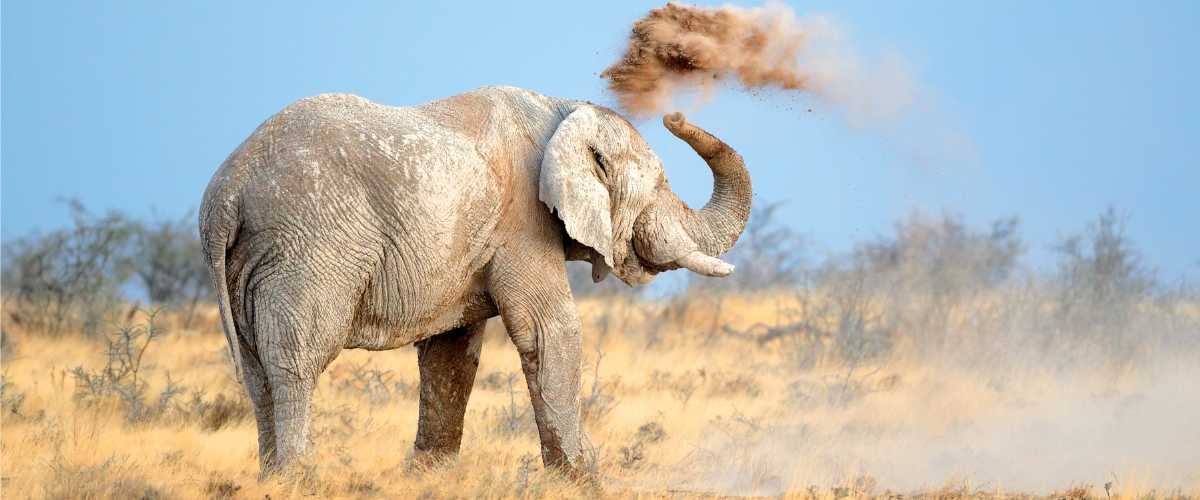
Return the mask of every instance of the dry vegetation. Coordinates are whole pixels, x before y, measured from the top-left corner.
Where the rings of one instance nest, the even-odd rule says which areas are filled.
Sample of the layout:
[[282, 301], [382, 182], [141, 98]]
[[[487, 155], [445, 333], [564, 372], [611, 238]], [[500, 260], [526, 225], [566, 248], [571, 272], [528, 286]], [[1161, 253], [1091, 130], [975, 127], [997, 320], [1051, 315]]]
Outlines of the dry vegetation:
[[[1200, 375], [1200, 312], [1193, 292], [1159, 285], [1138, 263], [1111, 216], [1062, 246], [1060, 269], [1041, 277], [1016, 265], [1022, 247], [1009, 220], [976, 233], [953, 219], [910, 218], [894, 234], [816, 267], [780, 257], [799, 241], [759, 215], [735, 257], [744, 281], [693, 281], [680, 293], [653, 299], [601, 286], [580, 300], [586, 350], [583, 402], [599, 487], [569, 481], [541, 468], [534, 426], [517, 356], [497, 323], [493, 321], [468, 411], [462, 456], [455, 463], [417, 469], [408, 462], [417, 416], [417, 366], [412, 348], [388, 352], [345, 351], [327, 371], [315, 395], [315, 454], [292, 478], [259, 482], [253, 419], [228, 360], [212, 306], [188, 307], [188, 293], [160, 295], [162, 312], [112, 303], [102, 316], [80, 306], [57, 321], [31, 322], [39, 295], [11, 293], [33, 273], [9, 260], [25, 254], [6, 248], [0, 489], [5, 498], [517, 497], [775, 495], [830, 498], [901, 495], [946, 498], [1018, 496], [1165, 498], [1200, 495], [1200, 398], [1193, 383]], [[84, 333], [101, 316], [108, 327]]]

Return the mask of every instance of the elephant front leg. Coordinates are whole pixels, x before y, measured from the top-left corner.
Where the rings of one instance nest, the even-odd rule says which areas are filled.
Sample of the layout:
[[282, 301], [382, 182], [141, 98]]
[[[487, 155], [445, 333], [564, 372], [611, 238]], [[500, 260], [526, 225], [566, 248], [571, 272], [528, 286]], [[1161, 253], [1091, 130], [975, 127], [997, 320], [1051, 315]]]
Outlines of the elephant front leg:
[[552, 257], [541, 267], [526, 260], [519, 266], [497, 266], [492, 291], [509, 334], [519, 353], [539, 432], [543, 461], [546, 466], [562, 468], [571, 473], [583, 473], [587, 468], [584, 444], [585, 439], [580, 423], [581, 327], [565, 275], [564, 260]]
[[510, 334], [519, 351], [539, 433], [543, 462], [548, 467], [558, 467], [573, 473], [583, 472], [586, 468], [583, 441], [583, 433], [580, 423], [580, 380], [581, 342], [578, 321], [571, 318], [554, 324], [512, 330]]
[[486, 322], [484, 321], [422, 340], [416, 344], [420, 371], [420, 403], [418, 427], [414, 448], [414, 459], [419, 463], [432, 463], [452, 457], [458, 453], [462, 439], [464, 415], [479, 364], [482, 336]]

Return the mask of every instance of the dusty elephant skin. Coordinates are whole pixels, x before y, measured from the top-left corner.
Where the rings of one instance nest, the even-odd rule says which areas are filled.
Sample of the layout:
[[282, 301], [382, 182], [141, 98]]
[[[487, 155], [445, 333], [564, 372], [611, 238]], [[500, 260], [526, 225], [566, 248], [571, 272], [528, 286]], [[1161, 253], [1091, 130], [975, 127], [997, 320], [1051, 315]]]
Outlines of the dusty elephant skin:
[[752, 186], [739, 154], [677, 114], [666, 117], [663, 125], [694, 148], [714, 172], [714, 193], [705, 208], [691, 210], [668, 188], [661, 162], [629, 123], [610, 110], [584, 102], [558, 99], [515, 88], [487, 88], [414, 107], [389, 107], [352, 95], [328, 94], [300, 100], [264, 122], [219, 168], [205, 192], [200, 213], [200, 232], [218, 294], [224, 330], [256, 415], [263, 473], [282, 470], [306, 452], [312, 390], [319, 375], [343, 348], [382, 350], [417, 343], [421, 375], [420, 414], [415, 446], [417, 456], [454, 456], [460, 447], [464, 414], [479, 359], [481, 330], [486, 319], [500, 314], [520, 355], [537, 422], [544, 464], [575, 471], [581, 465], [583, 437], [579, 419], [581, 331], [565, 271], [565, 260], [589, 260], [597, 282], [611, 272], [630, 285], [648, 282], [656, 273], [681, 267], [711, 276], [729, 275], [733, 267], [715, 258], [733, 246], [749, 215]]

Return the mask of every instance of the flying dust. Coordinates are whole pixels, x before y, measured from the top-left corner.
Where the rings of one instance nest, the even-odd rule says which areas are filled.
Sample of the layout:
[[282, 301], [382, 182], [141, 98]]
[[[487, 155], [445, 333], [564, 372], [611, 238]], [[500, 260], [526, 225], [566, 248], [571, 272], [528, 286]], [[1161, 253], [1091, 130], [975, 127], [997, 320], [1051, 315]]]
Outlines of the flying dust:
[[[731, 6], [704, 8], [673, 4], [652, 11], [634, 24], [625, 54], [601, 74], [625, 111], [635, 116], [645, 116], [668, 110], [675, 93], [695, 87], [710, 96], [716, 84], [733, 79], [749, 90], [770, 89], [803, 92], [838, 104], [857, 117], [867, 114], [892, 115], [913, 104], [915, 87], [899, 59], [894, 56], [868, 69], [859, 55], [851, 48], [833, 21], [823, 16], [800, 18], [784, 4], [770, 3], [762, 7], [746, 8]], [[869, 81], [879, 81], [881, 85], [866, 87]]]
[[712, 99], [720, 85], [734, 82], [753, 94], [776, 92], [793, 99], [807, 99], [838, 116], [854, 129], [870, 129], [919, 164], [974, 162], [974, 146], [928, 90], [919, 85], [905, 59], [891, 50], [869, 58], [855, 47], [832, 16], [820, 15], [799, 16], [785, 4], [771, 2], [759, 7], [724, 6], [712, 9], [672, 3], [654, 10], [634, 23], [624, 54], [600, 74], [622, 110], [634, 118], [645, 118], [677, 108], [676, 98], [698, 92], [698, 105]]
[[622, 107], [631, 114], [641, 115], [659, 112], [669, 103], [671, 94], [681, 86], [707, 86], [733, 75], [748, 88], [772, 86], [790, 90], [810, 90], [810, 76], [801, 71], [798, 57], [808, 37], [794, 24], [794, 16], [785, 8], [776, 6], [758, 9], [731, 7], [705, 9], [675, 4], [654, 10], [634, 24], [627, 51], [621, 60], [600, 74], [609, 81], [609, 89], [616, 94]]

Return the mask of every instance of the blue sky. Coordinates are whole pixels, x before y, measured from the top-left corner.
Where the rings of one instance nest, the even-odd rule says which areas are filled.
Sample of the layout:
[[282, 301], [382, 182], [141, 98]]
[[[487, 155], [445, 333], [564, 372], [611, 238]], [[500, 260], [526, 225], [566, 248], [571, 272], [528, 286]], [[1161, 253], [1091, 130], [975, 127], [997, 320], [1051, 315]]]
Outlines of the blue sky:
[[[816, 258], [889, 231], [894, 221], [914, 209], [958, 213], [980, 228], [994, 218], [1020, 215], [1034, 262], [1050, 263], [1048, 249], [1061, 234], [1077, 231], [1111, 203], [1127, 216], [1129, 233], [1165, 276], [1200, 275], [1200, 127], [1199, 2], [908, 2], [820, 1], [792, 5], [798, 13], [831, 15], [865, 56], [899, 54], [936, 105], [939, 127], [949, 127], [972, 145], [974, 157], [915, 161], [911, 149], [927, 137], [921, 116], [887, 130], [850, 127], [834, 108], [788, 96], [752, 96], [730, 88], [689, 117], [740, 149], [753, 173], [758, 202], [786, 201], [786, 221], [810, 237]], [[56, 197], [77, 196], [91, 208], [177, 216], [196, 206], [213, 170], [260, 122], [293, 100], [321, 92], [352, 92], [387, 104], [414, 104], [490, 84], [518, 85], [552, 95], [613, 103], [597, 74], [620, 54], [630, 23], [661, 3], [505, 2], [413, 6], [392, 2], [5, 2], [2, 13], [2, 235], [5, 240], [66, 223], [67, 213]], [[706, 200], [711, 181], [699, 160], [652, 119], [637, 124], [663, 159], [674, 188], [694, 205]]]

